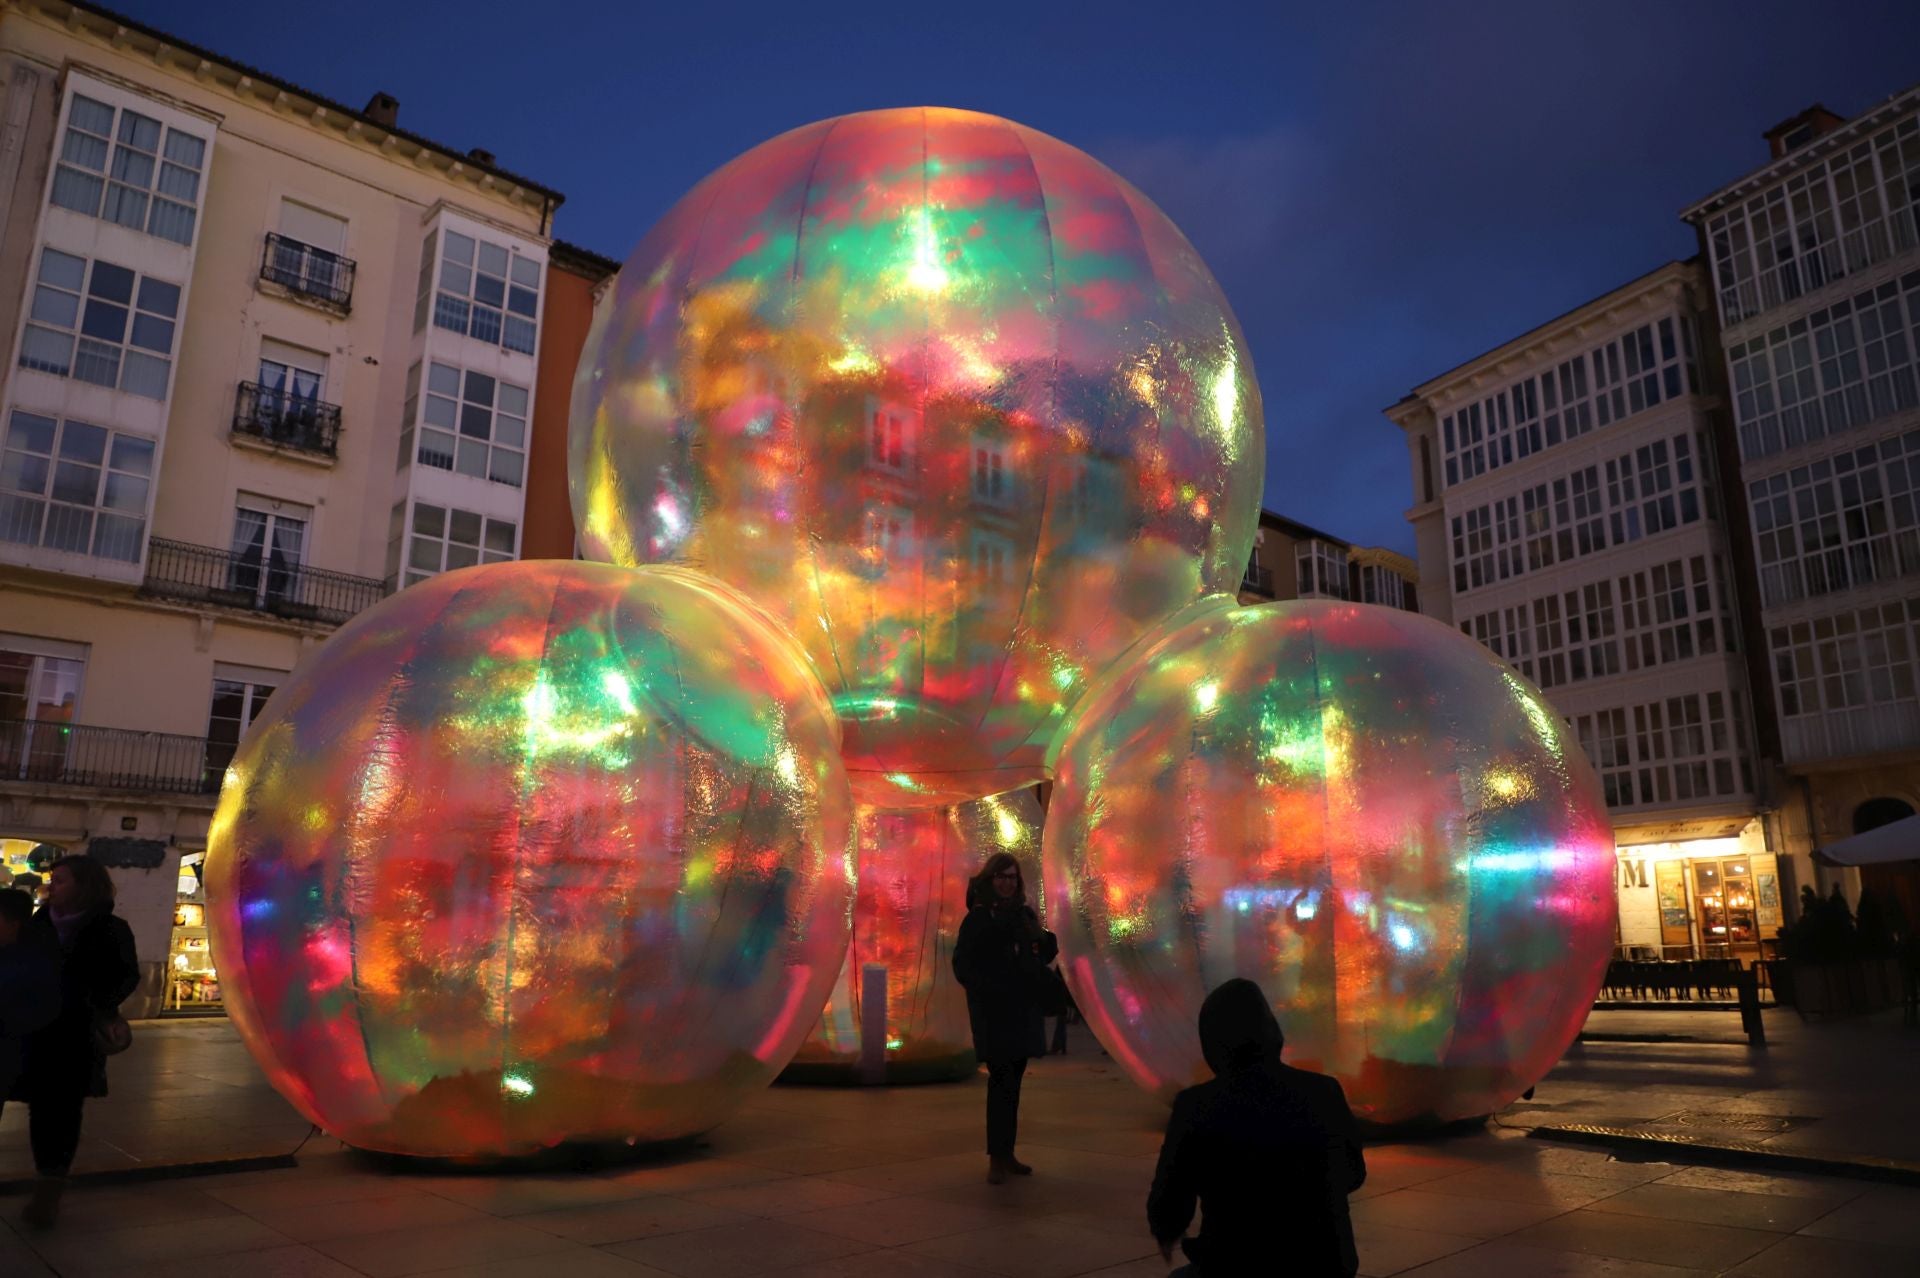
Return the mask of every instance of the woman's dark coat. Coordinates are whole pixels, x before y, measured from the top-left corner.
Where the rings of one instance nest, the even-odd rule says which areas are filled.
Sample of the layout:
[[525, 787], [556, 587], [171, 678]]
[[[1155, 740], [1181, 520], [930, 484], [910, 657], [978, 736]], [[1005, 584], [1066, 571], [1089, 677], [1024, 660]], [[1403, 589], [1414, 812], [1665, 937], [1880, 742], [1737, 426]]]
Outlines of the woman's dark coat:
[[[105, 1057], [94, 1044], [95, 1013], [115, 1012], [139, 984], [140, 973], [132, 933], [126, 922], [107, 910], [95, 912], [81, 925], [61, 964], [61, 1005], [56, 1019], [28, 1037], [18, 1093], [30, 1103], [36, 1096], [66, 1095], [106, 1096]], [[57, 931], [46, 908], [40, 909], [23, 931], [22, 943], [38, 943], [58, 954], [61, 949]]]
[[1042, 970], [1056, 959], [1058, 947], [1055, 937], [1042, 929], [1032, 909], [1024, 905], [991, 906], [975, 905], [963, 921], [954, 947], [953, 966], [955, 976], [965, 989], [976, 1056], [991, 1065], [1045, 1055], [1044, 1021], [1035, 1000], [1035, 987]]

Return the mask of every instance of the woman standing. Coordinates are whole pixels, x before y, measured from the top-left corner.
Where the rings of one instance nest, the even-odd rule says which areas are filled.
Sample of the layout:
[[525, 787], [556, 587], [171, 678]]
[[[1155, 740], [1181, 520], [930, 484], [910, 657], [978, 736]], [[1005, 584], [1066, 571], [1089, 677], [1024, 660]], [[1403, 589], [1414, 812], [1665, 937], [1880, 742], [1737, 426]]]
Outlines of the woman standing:
[[115, 1026], [124, 1033], [117, 1009], [140, 982], [132, 930], [114, 914], [114, 885], [106, 869], [90, 855], [68, 855], [53, 862], [48, 875], [47, 902], [33, 917], [29, 939], [56, 949], [62, 956], [60, 1010], [54, 1021], [28, 1037], [20, 1089], [30, 1109], [29, 1136], [39, 1180], [22, 1216], [29, 1224], [43, 1228], [53, 1225], [79, 1139], [85, 1098], [107, 1095], [103, 1027]]
[[1002, 1184], [1008, 1174], [1027, 1175], [1033, 1170], [1014, 1156], [1021, 1083], [1029, 1057], [1045, 1054], [1044, 1025], [1035, 990], [1058, 951], [1056, 937], [1044, 930], [1027, 900], [1021, 866], [1012, 855], [1002, 852], [994, 854], [968, 888], [969, 910], [956, 939], [953, 962], [956, 979], [965, 987], [975, 1052], [988, 1067], [987, 1118], [988, 1183]]

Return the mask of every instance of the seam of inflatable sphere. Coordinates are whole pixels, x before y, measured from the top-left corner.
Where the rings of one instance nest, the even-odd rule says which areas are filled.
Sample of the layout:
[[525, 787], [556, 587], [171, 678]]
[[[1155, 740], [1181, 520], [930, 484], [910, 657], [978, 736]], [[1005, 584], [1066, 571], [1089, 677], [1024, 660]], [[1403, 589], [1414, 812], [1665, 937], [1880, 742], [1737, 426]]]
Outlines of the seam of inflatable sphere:
[[830, 727], [836, 752], [841, 748], [843, 733], [842, 723], [826, 687], [808, 654], [793, 633], [750, 597], [729, 583], [696, 569], [678, 564], [653, 564], [621, 569], [630, 572], [652, 574], [677, 581], [708, 594], [739, 610], [745, 620], [755, 624], [776, 644], [789, 648], [796, 659], [796, 668], [806, 676], [809, 695]]
[[1049, 779], [1053, 777], [1066, 743], [1102, 696], [1110, 679], [1143, 664], [1191, 625], [1241, 607], [1234, 595], [1209, 593], [1168, 615], [1148, 629], [1089, 680], [1081, 695], [1066, 714], [1045, 750], [1042, 765]]

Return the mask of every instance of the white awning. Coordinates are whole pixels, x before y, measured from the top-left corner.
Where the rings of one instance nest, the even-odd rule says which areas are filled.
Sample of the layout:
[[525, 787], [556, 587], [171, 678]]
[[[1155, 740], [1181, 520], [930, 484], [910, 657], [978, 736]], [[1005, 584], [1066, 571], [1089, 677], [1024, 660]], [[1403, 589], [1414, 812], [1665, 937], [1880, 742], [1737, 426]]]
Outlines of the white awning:
[[1816, 852], [1816, 858], [1836, 865], [1853, 866], [1920, 860], [1920, 815], [1914, 815], [1839, 841]]

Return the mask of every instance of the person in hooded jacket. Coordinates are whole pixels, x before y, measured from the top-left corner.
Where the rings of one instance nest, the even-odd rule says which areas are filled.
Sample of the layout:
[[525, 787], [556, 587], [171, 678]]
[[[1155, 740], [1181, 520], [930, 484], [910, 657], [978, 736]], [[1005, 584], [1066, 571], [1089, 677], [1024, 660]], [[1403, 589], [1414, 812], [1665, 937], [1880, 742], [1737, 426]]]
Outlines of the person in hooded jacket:
[[1002, 1184], [1008, 1175], [1030, 1175], [1032, 1168], [1014, 1156], [1021, 1084], [1029, 1058], [1046, 1054], [1044, 1023], [1036, 990], [1045, 970], [1058, 956], [1057, 938], [1043, 928], [1027, 899], [1021, 865], [1010, 853], [995, 853], [968, 886], [968, 911], [956, 939], [952, 962], [956, 978], [965, 989], [975, 1053], [988, 1069], [986, 1112], [989, 1183]]
[[29, 1104], [29, 1137], [38, 1177], [22, 1216], [31, 1225], [44, 1229], [54, 1224], [78, 1143], [85, 1099], [107, 1095], [105, 1051], [96, 1028], [105, 1021], [117, 1022], [118, 1008], [138, 985], [140, 975], [131, 929], [114, 912], [114, 887], [108, 870], [91, 856], [76, 853], [54, 861], [48, 871], [48, 898], [26, 929], [27, 936], [61, 957], [60, 1005], [57, 1017], [27, 1038], [22, 1072], [14, 1094]]
[[[1191, 1264], [1179, 1273], [1205, 1278], [1276, 1274], [1353, 1278], [1359, 1263], [1346, 1198], [1364, 1182], [1366, 1171], [1355, 1120], [1337, 1079], [1281, 1064], [1282, 1031], [1264, 994], [1252, 980], [1232, 979], [1214, 990], [1203, 1003], [1198, 1026], [1204, 1057], [1216, 1078], [1177, 1094], [1147, 1205], [1148, 1225], [1169, 1263], [1179, 1242]], [[1183, 1238], [1199, 1204], [1204, 1224], [1199, 1237]]]

